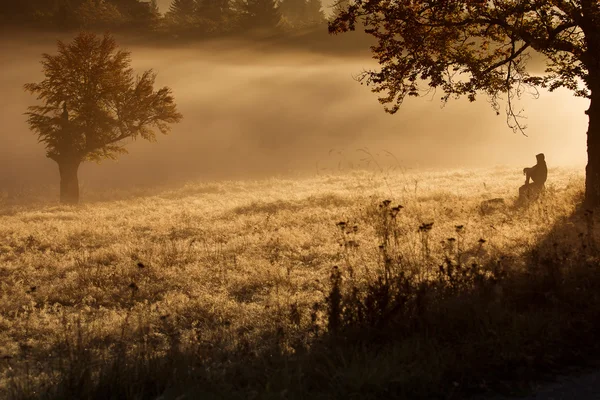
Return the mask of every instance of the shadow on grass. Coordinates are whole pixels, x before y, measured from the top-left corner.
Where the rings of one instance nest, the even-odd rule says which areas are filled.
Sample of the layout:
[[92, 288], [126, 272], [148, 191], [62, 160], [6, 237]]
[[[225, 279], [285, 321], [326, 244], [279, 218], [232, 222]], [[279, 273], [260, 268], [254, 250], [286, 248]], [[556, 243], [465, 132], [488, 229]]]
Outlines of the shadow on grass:
[[[199, 339], [201, 333], [185, 336], [181, 334], [182, 321], [163, 315], [155, 321], [134, 323], [125, 319], [121, 337], [112, 340], [110, 347], [86, 337], [84, 323], [74, 324], [70, 334], [50, 351], [59, 357], [43, 387], [32, 378], [12, 381], [11, 393], [14, 399], [37, 398], [136, 399], [144, 398], [176, 399], [211, 398], [367, 399], [390, 398], [405, 399], [436, 398], [453, 399], [488, 393], [519, 394], [527, 391], [532, 381], [549, 378], [569, 365], [583, 365], [600, 354], [597, 336], [600, 326], [600, 272], [594, 213], [582, 209], [562, 219], [526, 254], [524, 262], [512, 264], [512, 257], [499, 257], [481, 264], [471, 261], [467, 264], [448, 258], [433, 266], [427, 279], [419, 278], [407, 270], [393, 251], [394, 220], [399, 210], [384, 201], [375, 213], [380, 235], [381, 269], [366, 281], [355, 280], [349, 268], [333, 267], [324, 299], [305, 311], [293, 306], [282, 312], [278, 321], [253, 342], [241, 331], [232, 336], [214, 337], [210, 343]], [[419, 229], [424, 238], [432, 226], [424, 223]]]

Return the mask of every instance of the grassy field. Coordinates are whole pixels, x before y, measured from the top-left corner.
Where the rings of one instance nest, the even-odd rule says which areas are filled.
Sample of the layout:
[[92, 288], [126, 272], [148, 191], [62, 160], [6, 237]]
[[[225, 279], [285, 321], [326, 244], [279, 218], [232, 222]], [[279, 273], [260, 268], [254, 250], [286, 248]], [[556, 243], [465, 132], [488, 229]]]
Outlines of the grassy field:
[[[496, 168], [481, 170], [351, 172], [294, 179], [197, 183], [159, 192], [85, 193], [85, 203], [75, 208], [40, 202], [22, 206], [8, 196], [0, 197], [0, 398], [13, 398], [259, 398], [379, 398], [384, 396], [458, 398], [467, 393], [517, 387], [504, 382], [526, 382], [581, 354], [590, 353], [600, 307], [594, 214], [576, 209], [583, 192], [583, 170], [551, 169], [545, 197], [526, 207], [513, 205], [523, 178], [516, 169]], [[504, 198], [504, 203], [484, 203], [493, 198]]]

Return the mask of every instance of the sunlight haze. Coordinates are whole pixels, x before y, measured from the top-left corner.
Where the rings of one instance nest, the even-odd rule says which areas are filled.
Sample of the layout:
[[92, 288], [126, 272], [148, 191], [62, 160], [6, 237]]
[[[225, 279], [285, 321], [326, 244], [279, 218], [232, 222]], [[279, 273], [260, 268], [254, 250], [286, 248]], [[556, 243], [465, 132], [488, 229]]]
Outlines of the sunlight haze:
[[600, 56], [600, 1], [228, 0], [21, 0], [0, 6], [0, 381], [0, 399], [23, 400], [107, 399], [130, 400], [236, 399], [399, 400], [600, 399]]
[[[367, 87], [360, 85], [352, 78], [366, 68], [376, 68], [367, 51], [333, 55], [294, 49], [261, 48], [251, 43], [218, 40], [172, 48], [150, 48], [125, 42], [123, 46], [132, 52], [133, 67], [140, 71], [151, 68], [158, 73], [157, 84], [171, 86], [184, 118], [168, 136], [159, 135], [157, 144], [138, 141], [128, 146], [129, 154], [116, 161], [105, 160], [102, 164], [84, 163], [80, 179], [87, 186], [142, 185], [199, 179], [249, 178], [365, 167], [363, 148], [380, 157], [378, 161], [388, 166], [405, 168], [482, 167], [513, 165], [517, 174], [520, 166], [534, 164], [534, 154], [545, 152], [550, 166], [581, 165], [585, 159], [586, 101], [574, 97], [567, 91], [541, 92], [538, 100], [525, 96], [521, 103], [527, 118], [527, 137], [508, 128], [505, 115], [496, 116], [483, 95], [474, 104], [462, 99], [441, 107], [438, 95], [418, 99], [408, 98], [397, 114], [387, 115]], [[22, 43], [5, 40], [1, 43], [3, 72], [0, 78], [4, 93], [0, 101], [3, 126], [0, 136], [0, 180], [5, 186], [54, 182], [58, 173], [55, 164], [44, 157], [44, 151], [26, 125], [24, 113], [28, 105], [35, 104], [35, 98], [23, 91], [22, 84], [41, 79], [39, 60], [43, 52], [55, 53], [55, 37], [35, 42], [24, 38]], [[396, 158], [384, 155], [385, 150]]]

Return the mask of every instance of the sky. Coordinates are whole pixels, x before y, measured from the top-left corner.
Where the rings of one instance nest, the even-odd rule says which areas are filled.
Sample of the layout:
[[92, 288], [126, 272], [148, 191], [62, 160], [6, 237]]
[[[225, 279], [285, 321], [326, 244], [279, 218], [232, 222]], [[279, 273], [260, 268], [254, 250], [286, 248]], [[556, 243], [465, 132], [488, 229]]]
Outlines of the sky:
[[[217, 40], [171, 48], [124, 45], [132, 54], [133, 66], [137, 72], [152, 68], [158, 73], [157, 86], [171, 86], [183, 119], [168, 136], [159, 135], [157, 144], [139, 140], [128, 144], [129, 153], [116, 161], [84, 164], [80, 172], [82, 187], [107, 188], [151, 185], [192, 180], [241, 179], [347, 170], [367, 166], [366, 158], [383, 166], [407, 168], [468, 168], [513, 165], [517, 175], [522, 167], [535, 165], [535, 154], [545, 152], [549, 167], [560, 165], [584, 165], [587, 119], [584, 112], [588, 105], [586, 100], [574, 98], [568, 91], [541, 92], [538, 100], [526, 98], [520, 103], [528, 117], [527, 137], [508, 128], [505, 115], [497, 116], [483, 96], [475, 104], [464, 100], [452, 101], [442, 108], [439, 93], [431, 98], [408, 99], [396, 115], [385, 114], [375, 95], [352, 78], [364, 68], [377, 68], [367, 49], [350, 54], [329, 55], [310, 51], [270, 49], [262, 45]], [[54, 162], [45, 158], [44, 148], [28, 128], [24, 114], [28, 105], [36, 104], [35, 98], [22, 90], [23, 83], [41, 81], [40, 55], [44, 52], [55, 53], [55, 37], [42, 39], [4, 39], [0, 42], [1, 86], [3, 94], [0, 98], [0, 189], [58, 183], [58, 169]]]

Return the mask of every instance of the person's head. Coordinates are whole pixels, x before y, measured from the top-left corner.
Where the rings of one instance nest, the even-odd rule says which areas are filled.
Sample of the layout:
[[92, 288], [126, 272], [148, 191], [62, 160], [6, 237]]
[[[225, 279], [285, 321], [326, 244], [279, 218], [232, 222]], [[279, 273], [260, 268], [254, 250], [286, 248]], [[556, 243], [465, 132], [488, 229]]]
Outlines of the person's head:
[[545, 162], [545, 157], [543, 153], [541, 153], [536, 155], [537, 162], [540, 163]]

